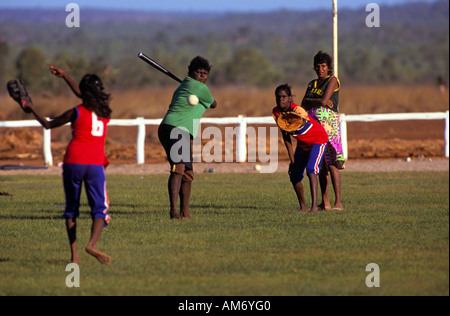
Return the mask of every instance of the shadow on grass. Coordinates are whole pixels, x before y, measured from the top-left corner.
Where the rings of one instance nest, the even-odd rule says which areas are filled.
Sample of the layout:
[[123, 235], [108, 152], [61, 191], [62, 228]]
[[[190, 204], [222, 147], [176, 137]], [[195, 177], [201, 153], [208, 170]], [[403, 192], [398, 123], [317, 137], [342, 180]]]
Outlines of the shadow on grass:
[[11, 219], [14, 220], [59, 220], [63, 219], [62, 215], [36, 215], [0, 215], [0, 219], [11, 220]]

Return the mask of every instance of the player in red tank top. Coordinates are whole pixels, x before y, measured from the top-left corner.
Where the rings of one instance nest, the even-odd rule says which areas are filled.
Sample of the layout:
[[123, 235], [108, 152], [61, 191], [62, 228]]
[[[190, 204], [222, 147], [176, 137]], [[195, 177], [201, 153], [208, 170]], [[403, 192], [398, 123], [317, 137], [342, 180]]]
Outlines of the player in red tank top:
[[107, 125], [109, 122], [109, 118], [103, 118], [99, 119], [97, 115], [92, 110], [88, 110], [85, 106], [79, 105], [74, 109], [77, 113], [77, 119], [72, 125], [73, 137], [66, 151], [64, 158], [64, 163], [75, 164], [107, 165], [108, 161], [104, 153], [104, 146], [106, 138]]
[[88, 200], [91, 210], [92, 223], [91, 236], [85, 251], [104, 264], [109, 264], [111, 260], [109, 256], [96, 248], [96, 244], [104, 227], [108, 224], [110, 218], [108, 214], [109, 202], [106, 190], [106, 185], [104, 169], [109, 163], [105, 155], [104, 150], [107, 128], [111, 113], [109, 105], [110, 95], [104, 92], [104, 88], [101, 80], [97, 75], [86, 74], [78, 86], [69, 75], [60, 68], [50, 65], [50, 69], [53, 74], [65, 79], [75, 94], [83, 100], [82, 104], [65, 112], [61, 115], [50, 121], [38, 113], [34, 106], [30, 107], [33, 114], [45, 129], [53, 129], [71, 122], [73, 137], [69, 144], [64, 158], [63, 169], [63, 178], [66, 201], [65, 211], [63, 216], [66, 220], [66, 226], [71, 248], [71, 259], [73, 263], [80, 263], [80, 258], [77, 250], [76, 235], [76, 220], [79, 215], [80, 199], [82, 184], [84, 183]]

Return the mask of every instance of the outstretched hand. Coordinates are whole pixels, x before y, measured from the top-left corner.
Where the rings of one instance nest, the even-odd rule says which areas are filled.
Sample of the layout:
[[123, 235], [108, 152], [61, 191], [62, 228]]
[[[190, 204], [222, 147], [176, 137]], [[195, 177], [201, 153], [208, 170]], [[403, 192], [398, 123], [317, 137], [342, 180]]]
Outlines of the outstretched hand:
[[67, 72], [60, 68], [56, 66], [51, 64], [46, 64], [49, 66], [50, 70], [51, 73], [56, 76], [64, 79], [69, 86], [77, 97], [81, 98], [81, 93], [78, 85], [70, 76]]
[[50, 72], [54, 75], [58, 77], [64, 77], [66, 73], [65, 72], [65, 71], [60, 68], [57, 67], [51, 64], [47, 64], [50, 68]]

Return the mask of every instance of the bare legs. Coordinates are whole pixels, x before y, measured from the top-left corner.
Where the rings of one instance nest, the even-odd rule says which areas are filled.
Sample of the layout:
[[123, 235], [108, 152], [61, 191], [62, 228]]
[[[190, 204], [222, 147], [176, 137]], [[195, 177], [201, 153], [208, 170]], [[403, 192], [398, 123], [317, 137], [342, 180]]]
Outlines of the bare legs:
[[96, 249], [96, 244], [105, 224], [105, 223], [104, 219], [100, 218], [96, 218], [93, 222], [91, 230], [91, 237], [89, 242], [85, 249], [87, 253], [95, 257], [100, 263], [105, 264], [110, 264], [111, 260], [109, 256], [104, 253], [103, 253]]
[[[318, 183], [318, 179], [317, 175], [313, 174], [309, 174], [308, 176], [309, 178], [311, 194], [312, 201], [311, 206], [309, 212], [314, 213], [318, 211], [317, 201]], [[299, 183], [294, 184], [294, 189], [297, 195], [298, 200], [300, 205], [300, 210], [297, 212], [301, 213], [305, 213], [308, 212], [304, 196], [304, 192], [302, 182], [297, 182]]]
[[74, 263], [80, 263], [80, 260], [79, 255], [77, 251], [76, 232], [76, 220], [74, 219], [66, 219], [66, 227], [68, 235], [71, 253], [71, 262]]
[[180, 216], [183, 218], [191, 218], [191, 216], [189, 212], [189, 203], [191, 191], [192, 182], [190, 181], [182, 181], [180, 193], [181, 204], [180, 207], [181, 207]]
[[296, 192], [300, 207], [299, 211], [297, 212], [302, 213], [303, 213], [307, 212], [307, 208], [304, 196], [304, 192], [302, 183], [300, 182], [296, 183], [298, 184], [293, 184], [295, 192]]
[[[85, 249], [87, 253], [91, 255], [97, 259], [100, 263], [105, 264], [110, 264], [111, 260], [109, 256], [102, 252], [96, 249], [96, 244], [103, 230], [105, 223], [104, 219], [98, 218], [93, 221], [91, 229], [91, 235], [90, 240], [88, 244]], [[66, 225], [69, 241], [71, 252], [71, 262], [76, 263], [80, 263], [79, 255], [77, 250], [76, 231], [76, 219], [66, 219]]]
[[178, 197], [180, 193], [183, 175], [181, 174], [176, 173], [172, 172], [170, 175], [168, 185], [169, 194], [170, 206], [170, 218], [173, 219], [179, 219], [180, 217], [177, 208]]
[[334, 189], [336, 198], [334, 208], [333, 206], [332, 210], [342, 210], [344, 209], [341, 201], [341, 178], [339, 169], [334, 166], [330, 166], [330, 170], [332, 182]]
[[[170, 204], [170, 218], [173, 219], [187, 218], [191, 218], [189, 210], [189, 200], [190, 200], [192, 181], [185, 181], [182, 174], [175, 173], [171, 173], [168, 184]], [[178, 201], [178, 197], [180, 197], [180, 213], [178, 213], [177, 205]]]
[[331, 176], [332, 184], [334, 189], [335, 197], [335, 204], [332, 208], [329, 198], [329, 185], [328, 172], [323, 167], [319, 175], [320, 179], [320, 184], [322, 195], [322, 202], [318, 208], [329, 211], [330, 210], [344, 210], [341, 200], [341, 178], [339, 169], [332, 165], [329, 166]]
[[317, 201], [318, 181], [319, 183], [318, 178], [316, 174], [308, 174], [310, 185], [312, 204], [311, 208], [309, 212], [314, 213], [316, 213], [318, 210]]

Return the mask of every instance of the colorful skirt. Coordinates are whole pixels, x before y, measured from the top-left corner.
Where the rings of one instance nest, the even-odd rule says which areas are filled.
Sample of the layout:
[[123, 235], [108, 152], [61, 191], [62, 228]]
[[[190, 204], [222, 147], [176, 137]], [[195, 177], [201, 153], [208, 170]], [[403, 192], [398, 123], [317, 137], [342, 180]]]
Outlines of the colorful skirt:
[[329, 143], [325, 153], [323, 167], [328, 168], [329, 165], [333, 165], [340, 169], [344, 169], [345, 160], [343, 150], [341, 139], [340, 126], [340, 118], [339, 114], [333, 111], [327, 107], [321, 107], [313, 108], [309, 111], [309, 115], [318, 121], [325, 129], [328, 135]]

